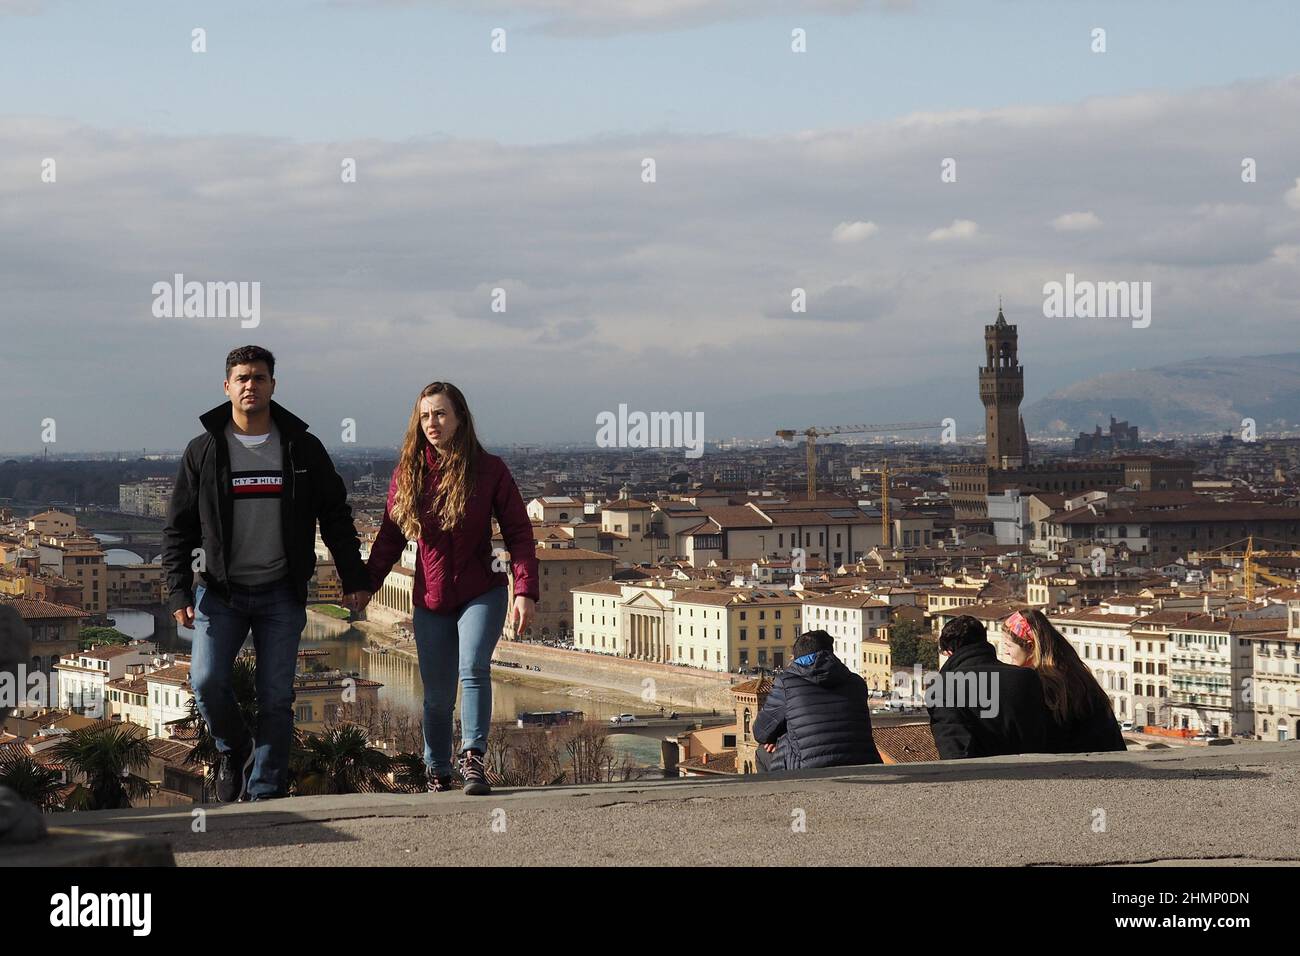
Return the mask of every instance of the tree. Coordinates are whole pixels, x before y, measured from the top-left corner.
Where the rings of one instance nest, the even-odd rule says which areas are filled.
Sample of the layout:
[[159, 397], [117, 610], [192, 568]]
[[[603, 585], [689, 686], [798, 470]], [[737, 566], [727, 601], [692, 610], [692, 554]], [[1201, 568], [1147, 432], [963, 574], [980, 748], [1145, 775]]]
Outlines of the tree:
[[426, 789], [428, 781], [427, 767], [421, 754], [410, 752], [402, 752], [392, 759], [391, 768], [395, 786], [399, 791], [408, 792], [421, 792]]
[[308, 734], [295, 755], [297, 764], [296, 783], [298, 794], [330, 794], [392, 792], [386, 778], [392, 769], [392, 758], [371, 746], [364, 730], [357, 725], [345, 725], [328, 730], [322, 735]]
[[897, 669], [910, 668], [918, 662], [922, 629], [920, 625], [913, 621], [903, 620], [890, 627], [890, 645], [892, 666]]
[[132, 806], [132, 800], [145, 798], [152, 792], [152, 783], [133, 772], [146, 769], [151, 755], [146, 741], [134, 725], [124, 724], [117, 725], [105, 722], [72, 732], [52, 747], [50, 752], [71, 774], [84, 777], [85, 782], [72, 802], [84, 809], [120, 809]]
[[36, 806], [44, 813], [58, 809], [59, 793], [63, 786], [60, 773], [37, 763], [28, 753], [13, 753], [0, 760], [0, 787], [6, 787], [14, 791], [23, 800]]
[[938, 639], [928, 632], [922, 632], [917, 639], [917, 647], [916, 662], [920, 664], [924, 670], [936, 670], [938, 666]]
[[390, 745], [398, 752], [419, 753], [423, 748], [422, 722], [409, 710], [395, 710], [386, 704], [360, 700], [339, 704], [335, 716], [327, 719], [324, 726], [326, 730], [347, 724], [356, 725], [364, 729], [369, 739]]
[[572, 782], [581, 784], [603, 782], [609, 779], [614, 756], [608, 742], [608, 733], [603, 724], [585, 721], [568, 726], [559, 739], [559, 745], [568, 756]]
[[113, 627], [96, 626], [82, 628], [79, 634], [81, 651], [88, 650], [96, 645], [127, 645], [134, 639]]

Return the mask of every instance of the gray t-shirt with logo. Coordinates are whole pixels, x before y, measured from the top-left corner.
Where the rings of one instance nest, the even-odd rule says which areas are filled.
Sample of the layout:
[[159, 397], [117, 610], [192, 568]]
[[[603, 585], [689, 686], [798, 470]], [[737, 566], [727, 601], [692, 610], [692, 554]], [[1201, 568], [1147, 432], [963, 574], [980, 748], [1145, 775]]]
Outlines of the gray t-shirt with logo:
[[246, 585], [266, 584], [282, 577], [289, 572], [284, 548], [280, 512], [284, 478], [280, 434], [274, 423], [264, 441], [246, 446], [234, 430], [232, 423], [225, 429], [231, 464], [231, 495], [233, 502], [233, 524], [228, 575], [230, 582]]

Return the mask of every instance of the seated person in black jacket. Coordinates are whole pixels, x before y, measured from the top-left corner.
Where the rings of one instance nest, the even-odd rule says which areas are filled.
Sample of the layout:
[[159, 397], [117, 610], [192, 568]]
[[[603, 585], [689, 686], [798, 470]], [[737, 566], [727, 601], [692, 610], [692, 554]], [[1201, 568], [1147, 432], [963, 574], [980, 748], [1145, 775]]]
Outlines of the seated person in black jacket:
[[752, 727], [753, 736], [760, 746], [757, 755], [760, 771], [882, 763], [872, 735], [867, 688], [862, 678], [849, 670], [834, 653], [834, 641], [825, 630], [802, 633], [793, 645], [794, 660], [774, 678], [773, 686]]
[[1023, 669], [1032, 669], [1038, 673], [1049, 714], [1048, 751], [1056, 753], [1072, 753], [1125, 751], [1127, 747], [1108, 695], [1079, 656], [1073, 645], [1055, 628], [1040, 610], [1031, 609], [1011, 614], [1004, 626], [1003, 648], [1008, 659]]
[[951, 759], [1048, 751], [1049, 718], [1040, 682], [1034, 670], [999, 662], [995, 646], [989, 642], [983, 623], [965, 614], [947, 623], [939, 635], [939, 653], [950, 655], [941, 668], [933, 689], [927, 689], [927, 700], [934, 699], [935, 705], [927, 705], [935, 744], [942, 759]]

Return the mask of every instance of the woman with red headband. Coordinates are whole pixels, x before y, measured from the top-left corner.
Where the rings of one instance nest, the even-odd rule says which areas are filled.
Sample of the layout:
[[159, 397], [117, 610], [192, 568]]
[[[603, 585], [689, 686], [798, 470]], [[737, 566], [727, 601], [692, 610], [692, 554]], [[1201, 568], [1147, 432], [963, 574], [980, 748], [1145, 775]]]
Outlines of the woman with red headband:
[[1008, 660], [1015, 665], [1035, 668], [1040, 677], [1045, 701], [1054, 726], [1049, 729], [1050, 750], [1059, 753], [1122, 751], [1127, 749], [1108, 697], [1067, 639], [1055, 628], [1040, 610], [1032, 609], [1011, 614], [1005, 621], [1002, 649]]

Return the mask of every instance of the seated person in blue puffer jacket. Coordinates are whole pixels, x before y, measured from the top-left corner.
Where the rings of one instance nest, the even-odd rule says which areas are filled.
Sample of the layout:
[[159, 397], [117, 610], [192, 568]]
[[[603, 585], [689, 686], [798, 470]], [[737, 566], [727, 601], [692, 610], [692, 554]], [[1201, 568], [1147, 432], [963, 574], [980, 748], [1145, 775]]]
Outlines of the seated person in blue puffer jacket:
[[862, 678], [851, 672], [835, 654], [833, 638], [824, 630], [815, 630], [799, 635], [793, 649], [794, 660], [774, 678], [772, 689], [753, 724], [752, 733], [759, 746], [756, 757], [760, 771], [882, 763], [873, 739], [867, 688]]

